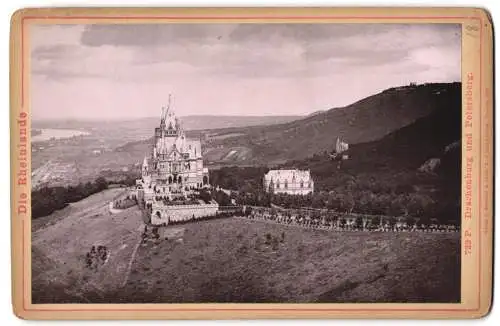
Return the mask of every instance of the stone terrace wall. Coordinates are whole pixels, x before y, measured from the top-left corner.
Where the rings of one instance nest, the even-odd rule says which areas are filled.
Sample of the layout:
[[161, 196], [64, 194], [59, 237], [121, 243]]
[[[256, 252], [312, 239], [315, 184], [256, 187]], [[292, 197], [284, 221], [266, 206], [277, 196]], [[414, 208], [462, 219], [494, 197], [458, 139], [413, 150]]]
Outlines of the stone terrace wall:
[[[203, 217], [211, 216], [215, 216], [218, 211], [218, 204], [200, 204], [198, 205], [170, 205], [166, 206], [154, 205], [152, 214], [151, 219], [151, 223], [155, 225], [160, 225], [165, 223], [174, 222], [185, 221], [193, 219], [197, 219]], [[157, 212], [161, 213], [159, 218]]]

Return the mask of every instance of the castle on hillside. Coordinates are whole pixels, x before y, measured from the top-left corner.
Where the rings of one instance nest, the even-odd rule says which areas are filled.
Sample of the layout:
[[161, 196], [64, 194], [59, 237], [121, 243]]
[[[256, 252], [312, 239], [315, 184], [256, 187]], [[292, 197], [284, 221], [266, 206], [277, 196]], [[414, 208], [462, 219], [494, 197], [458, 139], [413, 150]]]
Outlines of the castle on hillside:
[[335, 148], [331, 154], [330, 153], [330, 158], [335, 160], [336, 159], [340, 159], [345, 160], [349, 158], [349, 156], [343, 153], [349, 150], [349, 144], [343, 141], [338, 137], [337, 136]]
[[265, 174], [263, 182], [265, 191], [271, 193], [283, 193], [293, 195], [306, 195], [314, 192], [314, 183], [309, 170], [271, 170], [266, 174]]
[[334, 152], [339, 154], [348, 150], [349, 148], [349, 144], [343, 141], [338, 137], [337, 137], [335, 150], [336, 151]]
[[204, 167], [200, 140], [187, 138], [181, 124], [170, 105], [170, 96], [168, 108], [162, 108], [162, 112], [159, 127], [155, 128], [151, 153], [144, 157], [142, 168], [142, 177], [136, 181], [137, 198], [143, 205], [152, 224], [168, 224], [169, 221], [184, 220], [216, 214], [218, 206], [216, 202], [205, 203], [195, 197], [202, 188], [209, 186], [209, 178], [208, 169]]

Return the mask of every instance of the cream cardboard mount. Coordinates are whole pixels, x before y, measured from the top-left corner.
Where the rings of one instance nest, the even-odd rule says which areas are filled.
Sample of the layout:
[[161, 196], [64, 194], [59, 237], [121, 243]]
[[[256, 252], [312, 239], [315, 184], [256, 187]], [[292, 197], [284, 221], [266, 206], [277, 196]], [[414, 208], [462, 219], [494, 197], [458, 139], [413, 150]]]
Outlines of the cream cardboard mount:
[[493, 91], [491, 18], [485, 10], [473, 8], [47, 8], [18, 10], [12, 17], [10, 42], [12, 244], [13, 312], [22, 319], [151, 319], [368, 318], [481, 318], [490, 311], [492, 294]]

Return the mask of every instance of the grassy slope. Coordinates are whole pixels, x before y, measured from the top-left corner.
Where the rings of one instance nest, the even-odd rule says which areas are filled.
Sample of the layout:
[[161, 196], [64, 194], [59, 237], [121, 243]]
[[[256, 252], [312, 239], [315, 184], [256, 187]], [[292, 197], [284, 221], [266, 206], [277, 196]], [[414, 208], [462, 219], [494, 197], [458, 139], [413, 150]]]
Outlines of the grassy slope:
[[[106, 214], [107, 203], [121, 191], [114, 188], [71, 205], [65, 218], [56, 215], [40, 220], [33, 235], [32, 262], [33, 284], [33, 303], [71, 302], [319, 302], [398, 301], [431, 302], [457, 301], [459, 297], [459, 234], [357, 233], [337, 233], [310, 230], [239, 219], [223, 219], [183, 225], [174, 228], [184, 228], [184, 242], [164, 241], [157, 245], [150, 243], [139, 248], [128, 283], [121, 289], [121, 283], [125, 279], [126, 267], [139, 238], [140, 214], [133, 208], [112, 216]], [[95, 273], [84, 268], [84, 255], [94, 243], [103, 243], [111, 252], [110, 261]], [[279, 238], [283, 232], [286, 239], [275, 249], [264, 244], [267, 233]]]
[[[32, 295], [34, 303], [55, 302], [84, 302], [97, 300], [103, 292], [116, 287], [124, 278], [127, 263], [135, 244], [141, 236], [138, 229], [142, 223], [140, 213], [136, 207], [128, 209], [117, 215], [108, 215], [108, 203], [117, 195], [123, 192], [123, 189], [110, 189], [91, 196], [49, 216], [33, 221], [32, 248]], [[85, 255], [95, 243], [107, 246], [111, 255], [105, 266], [96, 273], [88, 271], [85, 267]]]
[[[301, 120], [294, 121], [286, 124], [257, 129], [250, 134], [250, 142], [256, 143], [263, 147], [260, 154], [257, 150], [257, 155], [267, 159], [281, 158], [283, 156], [287, 159], [304, 158], [318, 152], [333, 149], [336, 137], [340, 136], [350, 144], [355, 144], [377, 140], [394, 131], [408, 125], [440, 108], [443, 104], [448, 105], [460, 99], [460, 84], [429, 84], [413, 88], [391, 89], [369, 97], [343, 108], [338, 108]], [[266, 144], [270, 148], [265, 148]], [[275, 149], [276, 153], [271, 152]]]
[[[113, 295], [137, 302], [371, 302], [375, 301], [456, 302], [460, 299], [459, 234], [334, 233], [323, 231], [316, 231], [237, 219], [226, 219], [186, 225], [184, 243], [169, 241], [140, 248], [127, 286]], [[285, 240], [276, 251], [264, 244], [266, 232], [279, 238], [285, 232]]]
[[[349, 160], [343, 161], [338, 169], [338, 163], [332, 161], [326, 154], [302, 160], [291, 161], [283, 166], [306, 169], [311, 169], [317, 180], [318, 190], [324, 184], [329, 183], [329, 179], [338, 180], [339, 184], [345, 183], [345, 179], [367, 174], [375, 178], [386, 179], [394, 184], [401, 183], [394, 179], [404, 177], [403, 183], [413, 182], [417, 179], [424, 180], [439, 180], [453, 187], [459, 186], [459, 178], [450, 184], [457, 176], [455, 172], [460, 171], [460, 147], [446, 154], [444, 150], [447, 145], [460, 140], [461, 125], [460, 114], [460, 98], [455, 98], [455, 101], [443, 103], [431, 114], [418, 120], [407, 126], [393, 132], [379, 140], [352, 145], [346, 153], [350, 156]], [[439, 175], [418, 175], [417, 170], [429, 158], [441, 158], [443, 165], [438, 171], [445, 180], [440, 180]]]
[[[33, 252], [33, 295], [35, 302], [93, 302], [97, 303], [144, 302], [381, 302], [458, 302], [460, 293], [460, 247], [458, 234], [358, 233], [331, 233], [237, 219], [223, 219], [184, 225], [184, 242], [164, 241], [157, 245], [150, 243], [139, 248], [128, 283], [122, 289], [116, 284], [124, 279], [115, 269], [116, 261], [98, 274], [83, 271], [75, 259], [89, 248], [85, 240], [80, 247], [73, 247], [69, 254], [64, 251], [43, 255], [38, 240]], [[286, 238], [275, 250], [264, 243], [267, 233], [279, 238], [283, 232]], [[79, 239], [102, 228], [103, 224], [89, 226], [87, 232], [79, 231]], [[116, 238], [121, 231], [116, 230], [107, 235]], [[127, 255], [120, 255], [120, 259], [126, 260]], [[123, 243], [131, 242], [122, 238]]]

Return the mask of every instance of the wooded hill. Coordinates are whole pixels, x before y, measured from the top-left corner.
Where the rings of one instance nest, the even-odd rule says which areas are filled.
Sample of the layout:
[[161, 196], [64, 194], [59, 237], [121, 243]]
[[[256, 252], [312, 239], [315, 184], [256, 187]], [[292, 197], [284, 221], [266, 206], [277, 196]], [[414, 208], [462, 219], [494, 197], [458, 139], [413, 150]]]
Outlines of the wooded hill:
[[[424, 94], [433, 105], [423, 105], [428, 114], [403, 127], [393, 131], [377, 140], [352, 144], [346, 154], [350, 158], [346, 160], [332, 159], [329, 150], [320, 151], [305, 159], [291, 160], [276, 167], [286, 168], [310, 169], [315, 181], [315, 195], [300, 199], [301, 204], [345, 210], [351, 208], [360, 213], [399, 215], [409, 213], [415, 216], [434, 216], [439, 219], [450, 220], [460, 218], [461, 166], [461, 84], [435, 84], [404, 88], [408, 94]], [[244, 191], [261, 187], [263, 168], [251, 168], [239, 169], [234, 167], [212, 172], [212, 181], [231, 188], [238, 184], [245, 186]], [[285, 205], [293, 205], [292, 200], [283, 195], [274, 199]], [[363, 134], [374, 136], [378, 131], [367, 131]], [[383, 92], [388, 94], [401, 91], [393, 89]], [[433, 160], [433, 165], [427, 163]]]
[[[397, 130], [414, 123], [417, 119], [425, 117], [443, 107], [456, 106], [457, 100], [460, 101], [460, 84], [455, 82], [450, 84], [433, 84], [413, 85], [404, 87], [392, 88], [342, 108], [336, 108], [310, 116], [304, 119], [296, 120], [288, 123], [266, 126], [259, 126], [244, 128], [234, 128], [211, 132], [221, 136], [225, 134], [232, 134], [237, 136], [220, 139], [206, 145], [206, 157], [208, 161], [228, 164], [269, 163], [282, 163], [289, 160], [304, 159], [320, 152], [333, 150], [337, 136], [350, 144], [366, 143], [380, 139]], [[240, 152], [246, 149], [249, 153], [242, 158], [234, 154], [228, 158], [226, 154], [232, 151]]]

